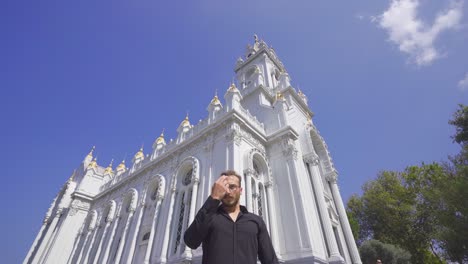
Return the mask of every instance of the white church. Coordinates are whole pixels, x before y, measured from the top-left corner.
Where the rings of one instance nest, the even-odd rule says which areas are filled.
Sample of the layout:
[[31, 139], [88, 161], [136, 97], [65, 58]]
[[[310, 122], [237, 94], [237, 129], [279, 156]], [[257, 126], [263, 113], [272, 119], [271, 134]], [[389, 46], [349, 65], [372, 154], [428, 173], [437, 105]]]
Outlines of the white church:
[[337, 183], [337, 174], [325, 142], [314, 125], [306, 96], [291, 86], [289, 75], [273, 49], [255, 36], [254, 45], [247, 45], [245, 57], [237, 59], [235, 70], [237, 87], [233, 82], [224, 94], [224, 105], [216, 95], [207, 106], [208, 116], [195, 125], [191, 124], [188, 116], [179, 124], [177, 139], [166, 143], [163, 133], [155, 139], [151, 152], [146, 154], [140, 149], [128, 165], [123, 161], [114, 169], [112, 163], [106, 167], [99, 166], [91, 151], [58, 193], [46, 214], [42, 225], [23, 263], [27, 264], [136, 263], [201, 263], [202, 249], [192, 250], [184, 244], [183, 234], [210, 193], [212, 185], [222, 171], [232, 169], [243, 175], [241, 204], [264, 219], [281, 263], [361, 263]]

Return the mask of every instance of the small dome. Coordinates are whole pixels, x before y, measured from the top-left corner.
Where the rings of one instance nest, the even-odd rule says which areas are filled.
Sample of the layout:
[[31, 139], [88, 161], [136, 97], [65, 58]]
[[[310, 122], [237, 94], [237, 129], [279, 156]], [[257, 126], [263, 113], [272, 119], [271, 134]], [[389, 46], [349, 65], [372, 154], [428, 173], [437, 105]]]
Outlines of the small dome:
[[98, 164], [97, 166], [97, 158], [95, 158], [89, 163], [88, 168], [97, 168]]
[[210, 104], [213, 105], [221, 105], [221, 103], [217, 95], [216, 94], [212, 100], [211, 100]]
[[155, 143], [158, 144], [165, 144], [164, 133], [163, 131], [160, 136], [157, 138]]
[[230, 92], [238, 92], [239, 91], [235, 85], [236, 84], [232, 83], [231, 84], [227, 91]]
[[113, 172], [112, 166], [113, 162], [113, 160], [111, 160], [111, 161], [107, 168], [105, 169], [105, 173], [108, 174], [112, 174]]
[[125, 160], [121, 160], [123, 161], [117, 166], [116, 170], [118, 171], [125, 170], [126, 169], [125, 164]]
[[143, 148], [139, 148], [141, 149], [135, 154], [134, 158], [135, 160], [137, 159], [144, 158]]
[[189, 127], [191, 126], [189, 121], [188, 114], [187, 115], [183, 121], [181, 122], [180, 126], [187, 127], [187, 126]]

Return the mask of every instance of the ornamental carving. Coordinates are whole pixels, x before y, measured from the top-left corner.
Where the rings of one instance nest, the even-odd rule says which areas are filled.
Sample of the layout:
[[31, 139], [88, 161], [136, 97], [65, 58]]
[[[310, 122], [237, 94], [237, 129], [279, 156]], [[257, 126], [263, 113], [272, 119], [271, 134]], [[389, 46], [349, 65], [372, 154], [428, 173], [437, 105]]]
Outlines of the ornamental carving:
[[69, 214], [72, 216], [76, 214], [79, 210], [86, 211], [88, 211], [90, 208], [90, 204], [89, 202], [85, 202], [77, 199], [74, 199], [71, 204], [70, 209], [70, 210]]
[[270, 188], [273, 186], [273, 180], [271, 179], [267, 181], [264, 183], [265, 188], [269, 189]]
[[244, 130], [240, 129], [240, 134], [242, 137], [243, 138], [250, 143], [251, 143], [264, 157], [266, 152], [265, 147], [258, 139], [254, 138], [252, 134]]
[[314, 153], [311, 153], [303, 156], [303, 160], [307, 163], [311, 165], [316, 166], [319, 164], [319, 159], [318, 155]]
[[242, 140], [242, 136], [239, 131], [235, 130], [231, 130], [226, 134], [225, 138], [228, 143], [234, 142], [235, 144], [239, 146], [240, 145]]
[[298, 152], [297, 148], [296, 148], [294, 140], [290, 138], [287, 136], [283, 136], [281, 140], [281, 142], [282, 152], [285, 157], [295, 159], [293, 160], [297, 160], [297, 156]]
[[330, 171], [332, 172], [328, 172], [325, 177], [327, 181], [331, 182], [329, 183], [335, 183], [336, 185], [337, 179], [338, 176], [336, 171]]

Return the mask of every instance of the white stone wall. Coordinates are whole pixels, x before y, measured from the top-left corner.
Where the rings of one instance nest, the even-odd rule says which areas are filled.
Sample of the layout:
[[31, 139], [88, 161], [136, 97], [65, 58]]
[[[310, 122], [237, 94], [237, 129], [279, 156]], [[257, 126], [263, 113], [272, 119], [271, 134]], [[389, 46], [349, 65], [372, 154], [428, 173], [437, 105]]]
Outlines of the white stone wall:
[[307, 103], [289, 84], [289, 77], [273, 50], [257, 39], [244, 61], [239, 61], [235, 69], [239, 85], [237, 89], [230, 87], [225, 96], [225, 108], [215, 97], [208, 107], [207, 118], [193, 127], [186, 118], [177, 129], [179, 135], [177, 140], [167, 143], [158, 139], [153, 146], [153, 151], [145, 156], [142, 150], [136, 154], [129, 169], [120, 164], [116, 172], [94, 164], [91, 151], [54, 201], [24, 263], [201, 263], [201, 249], [191, 250], [183, 244], [183, 233], [210, 193], [212, 184], [223, 170], [232, 169], [243, 175], [243, 194], [240, 201], [252, 212], [262, 215], [269, 229], [275, 250], [283, 263], [361, 263], [336, 182], [337, 174], [330, 157], [326, 145], [313, 124]]

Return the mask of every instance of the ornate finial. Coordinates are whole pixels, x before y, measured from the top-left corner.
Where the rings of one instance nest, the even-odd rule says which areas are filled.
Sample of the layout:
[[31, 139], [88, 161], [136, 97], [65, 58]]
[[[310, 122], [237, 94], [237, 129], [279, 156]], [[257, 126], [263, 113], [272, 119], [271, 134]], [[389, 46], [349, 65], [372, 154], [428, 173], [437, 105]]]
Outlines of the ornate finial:
[[113, 172], [112, 165], [113, 167], [113, 159], [111, 159], [111, 161], [107, 168], [105, 169], [105, 173], [108, 173], [109, 174]]
[[135, 155], [133, 161], [135, 161], [139, 159], [144, 159], [143, 146], [144, 145], [142, 145], [139, 150]]
[[184, 126], [190, 126], [189, 117], [189, 112], [187, 111], [185, 119], [181, 122], [181, 125]]
[[116, 170], [118, 171], [123, 170], [125, 170], [126, 166], [125, 168], [125, 159], [123, 159], [121, 163], [117, 166]]
[[228, 92], [237, 92], [238, 90], [234, 83], [235, 82], [231, 82], [231, 84], [228, 89]]
[[94, 145], [90, 151], [87, 156], [92, 157], [93, 155], [94, 149], [95, 151], [95, 147]]
[[156, 144], [158, 144], [165, 143], [164, 134], [164, 127], [160, 135], [156, 140]]
[[220, 103], [219, 99], [217, 95], [217, 90], [216, 88], [215, 95], [211, 101], [210, 104], [213, 105], [219, 105]]
[[90, 163], [88, 166], [88, 168], [96, 168], [97, 166], [97, 157], [95, 157]]
[[254, 35], [254, 39], [255, 43], [258, 43], [258, 37], [255, 33]]

